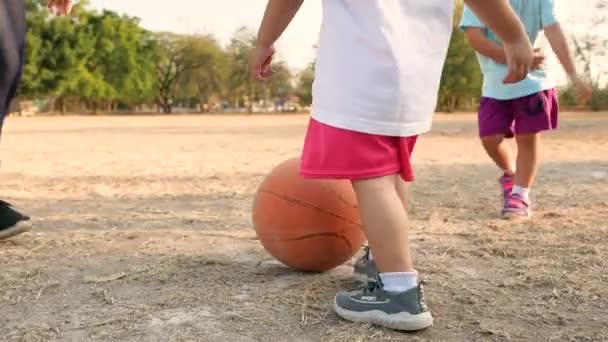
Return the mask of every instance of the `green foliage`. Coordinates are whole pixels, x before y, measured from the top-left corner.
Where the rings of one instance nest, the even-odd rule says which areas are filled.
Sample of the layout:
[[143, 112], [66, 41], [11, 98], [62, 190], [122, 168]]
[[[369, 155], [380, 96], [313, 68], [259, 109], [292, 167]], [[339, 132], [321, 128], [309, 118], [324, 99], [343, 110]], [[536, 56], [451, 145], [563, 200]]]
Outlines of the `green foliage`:
[[279, 62], [273, 65], [273, 77], [269, 80], [267, 85], [269, 93], [274, 97], [278, 97], [283, 98], [289, 94], [293, 92], [294, 88], [291, 82], [293, 76], [287, 65], [283, 63]]
[[247, 104], [248, 112], [252, 112], [253, 102], [261, 95], [260, 84], [252, 80], [249, 74], [249, 68], [248, 63], [249, 54], [255, 43], [255, 37], [254, 33], [243, 27], [236, 32], [227, 49], [227, 54], [229, 69], [227, 77], [227, 82], [228, 88], [227, 95], [233, 102], [234, 107], [239, 108]]
[[190, 47], [186, 52], [196, 57], [201, 63], [199, 66], [183, 74], [178, 81], [176, 92], [176, 98], [180, 101], [184, 101], [192, 105], [199, 105], [203, 112], [205, 104], [208, 104], [213, 96], [220, 97], [225, 90], [225, 80], [228, 68], [226, 55], [218, 43], [213, 36], [208, 35], [204, 36], [193, 36], [188, 39], [188, 43]]
[[219, 48], [211, 37], [185, 36], [168, 33], [164, 33], [156, 35], [158, 58], [156, 62], [157, 81], [157, 102], [162, 109], [164, 113], [171, 113], [177, 90], [183, 91], [182, 98], [187, 97], [188, 93], [197, 93], [206, 96], [213, 90], [211, 83], [219, 83], [219, 76], [214, 71], [217, 66], [215, 61]]
[[67, 110], [112, 111], [118, 108], [133, 108], [139, 105], [154, 103], [165, 113], [171, 113], [176, 102], [183, 103], [204, 109], [211, 100], [224, 98], [233, 100], [234, 106], [240, 108], [245, 106], [252, 112], [254, 102], [286, 97], [294, 92], [291, 72], [285, 64], [278, 62], [274, 65], [275, 77], [265, 85], [250, 79], [248, 68], [248, 57], [255, 40], [254, 34], [245, 28], [238, 30], [227, 48], [223, 49], [212, 35], [181, 35], [169, 33], [151, 33], [140, 27], [138, 19], [107, 11], [100, 13], [86, 10], [86, 2], [80, 1], [71, 16], [57, 18], [51, 15], [46, 8], [46, 0], [27, 0], [28, 16], [27, 62], [20, 91], [23, 98], [49, 99], [51, 109], [63, 112]]
[[604, 110], [608, 110], [608, 87], [601, 88], [596, 85], [593, 90], [592, 98], [589, 105], [590, 105], [591, 110], [597, 111]]
[[474, 51], [468, 44], [464, 34], [458, 27], [463, 8], [461, 1], [456, 1], [454, 27], [442, 75], [438, 104], [438, 109], [444, 111], [451, 112], [461, 109], [465, 109], [470, 110], [472, 106], [478, 98], [481, 92], [482, 76], [476, 55]]
[[312, 87], [314, 79], [314, 64], [311, 63], [308, 67], [299, 74], [298, 82], [296, 87], [297, 89], [297, 93], [303, 105], [312, 105]]
[[591, 110], [596, 111], [608, 110], [608, 87], [601, 88], [597, 83], [593, 87], [592, 97], [590, 102], [586, 104], [580, 104], [577, 98], [575, 90], [571, 85], [561, 88], [559, 92], [560, 107], [566, 109], [577, 109], [586, 108]]
[[87, 95], [87, 99], [94, 101], [116, 101], [129, 105], [133, 105], [150, 100], [153, 96], [152, 90], [156, 80], [153, 71], [155, 66], [153, 62], [157, 57], [155, 44], [151, 35], [140, 27], [137, 19], [118, 15], [112, 12], [105, 11], [100, 15], [94, 15], [89, 18], [87, 28], [94, 43], [94, 51], [88, 60], [87, 67], [93, 77], [94, 82], [97, 86], [95, 91]]
[[235, 108], [240, 108], [245, 107], [248, 113], [252, 113], [254, 104], [261, 101], [266, 103], [273, 100], [283, 98], [293, 92], [292, 79], [292, 75], [288, 67], [280, 61], [275, 61], [272, 66], [274, 73], [273, 77], [266, 83], [261, 83], [251, 79], [249, 71], [249, 55], [255, 44], [255, 34], [248, 29], [244, 27], [237, 30], [226, 50], [228, 71], [226, 81], [227, 88], [225, 94]]
[[439, 94], [439, 101], [438, 108], [443, 111], [452, 112], [459, 109], [471, 109], [471, 105], [479, 96], [481, 92], [482, 77], [475, 53], [469, 46], [466, 41], [464, 34], [456, 29], [452, 36], [442, 76]]
[[[247, 28], [238, 29], [225, 48], [211, 35], [181, 35], [170, 33], [152, 33], [142, 28], [138, 19], [107, 11], [99, 13], [88, 9], [86, 0], [79, 1], [71, 15], [67, 17], [54, 17], [46, 8], [46, 0], [25, 0], [28, 11], [27, 61], [20, 90], [20, 97], [47, 101], [51, 110], [63, 111], [70, 110], [97, 112], [101, 111], [132, 110], [142, 105], [155, 105], [166, 113], [172, 113], [176, 104], [198, 107], [204, 111], [230, 104], [231, 108], [253, 112], [258, 106], [262, 110], [297, 95], [302, 105], [310, 105], [312, 101], [312, 86], [314, 78], [314, 62], [295, 76], [281, 60], [273, 63], [274, 77], [266, 83], [252, 81], [249, 74], [248, 59], [255, 42], [255, 34]], [[470, 110], [475, 107], [481, 91], [482, 77], [474, 51], [467, 44], [464, 34], [457, 27], [462, 11], [462, 2], [456, 0], [454, 27], [442, 77], [437, 108], [443, 111]], [[592, 61], [598, 62], [605, 53], [608, 42], [594, 32], [574, 40], [578, 59], [589, 69]], [[596, 87], [590, 106], [596, 110], [608, 109], [608, 90]], [[566, 88], [561, 91], [562, 106], [576, 107], [576, 98], [572, 89]], [[605, 22], [607, 16], [598, 14], [594, 26]]]
[[103, 105], [109, 109], [118, 102], [133, 105], [149, 101], [155, 81], [152, 62], [155, 58], [154, 42], [150, 38], [150, 34], [140, 27], [137, 19], [118, 15], [113, 12], [96, 13], [85, 10], [86, 2], [80, 2], [70, 17], [53, 18], [42, 1], [28, 0], [28, 23], [27, 58], [21, 90], [21, 94], [26, 97], [34, 97], [45, 96], [50, 98], [56, 110], [65, 111], [68, 102], [75, 102], [77, 106], [86, 105], [96, 110]]
[[576, 93], [573, 87], [570, 86], [559, 89], [559, 94], [560, 106], [563, 108], [575, 109], [578, 105], [578, 101], [577, 98]]

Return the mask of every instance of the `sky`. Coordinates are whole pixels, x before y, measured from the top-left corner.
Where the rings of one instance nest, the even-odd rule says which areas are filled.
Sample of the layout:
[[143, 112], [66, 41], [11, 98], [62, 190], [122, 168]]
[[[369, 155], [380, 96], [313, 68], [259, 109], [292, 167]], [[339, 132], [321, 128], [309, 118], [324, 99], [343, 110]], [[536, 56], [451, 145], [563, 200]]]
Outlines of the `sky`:
[[[169, 31], [179, 33], [212, 33], [224, 44], [228, 42], [233, 33], [241, 26], [247, 26], [255, 30], [260, 23], [267, 0], [178, 0], [164, 1], [142, 0], [90, 0], [91, 5], [98, 9], [105, 8], [140, 18], [143, 26], [148, 29], [155, 31]], [[304, 1], [303, 7], [278, 43], [277, 48], [280, 58], [286, 61], [289, 66], [297, 70], [302, 69], [309, 63], [313, 61], [314, 55], [313, 45], [317, 42], [322, 16], [321, 0]], [[566, 30], [575, 29], [582, 29], [586, 18], [590, 16], [590, 4], [592, 0], [556, 0], [558, 16], [563, 19], [563, 25]]]

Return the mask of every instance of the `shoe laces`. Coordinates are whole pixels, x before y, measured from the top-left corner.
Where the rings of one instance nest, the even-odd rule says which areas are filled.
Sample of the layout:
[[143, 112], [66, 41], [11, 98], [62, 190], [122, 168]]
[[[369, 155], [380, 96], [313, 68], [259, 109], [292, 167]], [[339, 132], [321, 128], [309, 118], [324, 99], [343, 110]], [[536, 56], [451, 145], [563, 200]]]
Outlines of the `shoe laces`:
[[364, 294], [372, 294], [383, 288], [383, 284], [379, 276], [376, 280], [371, 280], [364, 286], [361, 289]]

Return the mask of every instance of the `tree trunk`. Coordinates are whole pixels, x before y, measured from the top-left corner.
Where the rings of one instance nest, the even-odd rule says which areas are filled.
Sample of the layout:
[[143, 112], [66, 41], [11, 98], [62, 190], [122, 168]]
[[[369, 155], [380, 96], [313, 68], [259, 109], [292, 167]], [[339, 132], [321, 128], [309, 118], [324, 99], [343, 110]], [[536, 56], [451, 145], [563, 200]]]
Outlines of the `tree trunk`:
[[457, 105], [457, 100], [455, 96], [453, 96], [449, 98], [448, 103], [448, 111], [449, 113], [453, 113], [456, 109]]
[[199, 108], [200, 113], [205, 113], [209, 110], [205, 108], [205, 105], [207, 105], [209, 101], [209, 96], [201, 93], [200, 95], [199, 93], [199, 102], [200, 110]]
[[170, 103], [170, 99], [166, 96], [161, 94], [159, 97], [158, 102], [158, 104], [164, 114], [171, 114], [172, 112], [172, 104]]
[[253, 111], [254, 97], [251, 91], [250, 91], [248, 95], [247, 109], [247, 113], [249, 114], [253, 114]]
[[58, 105], [59, 113], [62, 115], [64, 115], [66, 111], [65, 97], [60, 97], [58, 100]]
[[161, 107], [162, 109], [164, 114], [171, 114], [172, 112], [172, 105], [168, 102], [170, 101], [167, 101], [163, 103], [162, 102]]

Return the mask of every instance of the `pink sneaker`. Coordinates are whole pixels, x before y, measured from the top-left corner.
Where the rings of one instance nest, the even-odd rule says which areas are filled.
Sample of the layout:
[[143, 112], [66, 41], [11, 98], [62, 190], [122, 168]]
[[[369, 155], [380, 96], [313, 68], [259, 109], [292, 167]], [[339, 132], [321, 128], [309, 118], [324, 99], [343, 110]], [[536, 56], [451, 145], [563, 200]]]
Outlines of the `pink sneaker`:
[[530, 200], [523, 197], [518, 194], [512, 194], [506, 196], [503, 209], [502, 210], [502, 217], [506, 219], [518, 219], [522, 218], [526, 219], [531, 217]]
[[511, 195], [513, 187], [514, 187], [515, 183], [515, 178], [513, 175], [503, 174], [503, 175], [499, 180], [503, 193], [503, 201], [506, 201], [507, 197]]

